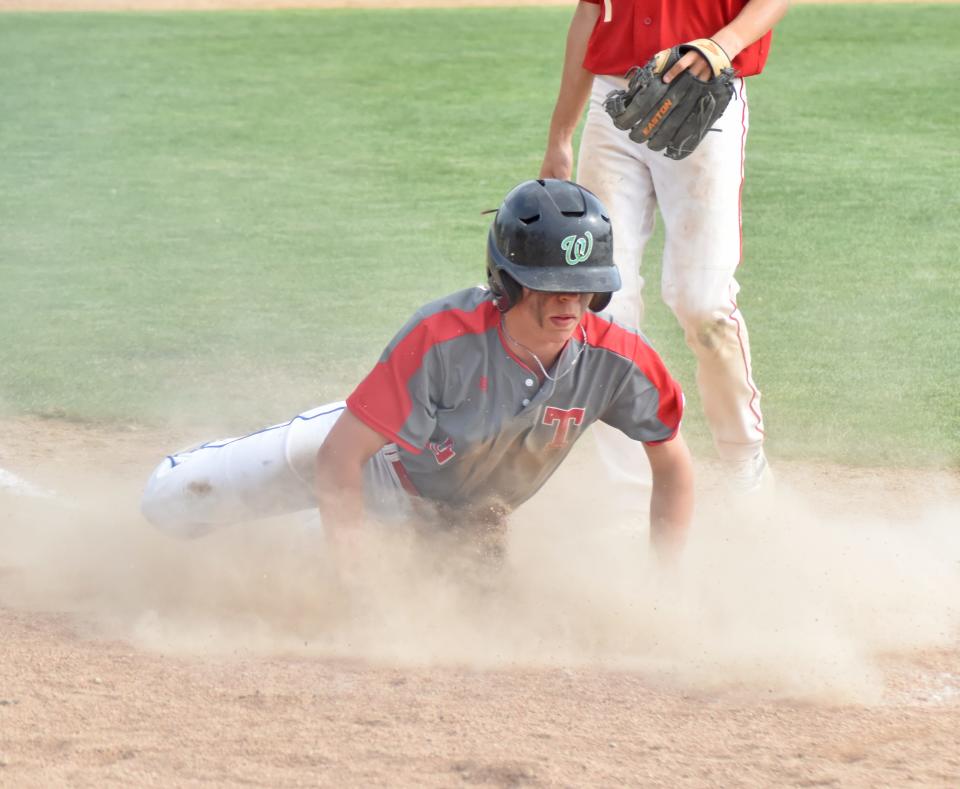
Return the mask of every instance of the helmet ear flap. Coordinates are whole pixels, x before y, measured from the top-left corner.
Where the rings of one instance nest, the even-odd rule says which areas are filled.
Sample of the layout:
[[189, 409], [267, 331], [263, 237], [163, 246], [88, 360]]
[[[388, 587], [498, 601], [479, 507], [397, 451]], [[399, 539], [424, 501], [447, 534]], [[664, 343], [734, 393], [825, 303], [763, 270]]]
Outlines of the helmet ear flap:
[[522, 296], [522, 286], [504, 270], [488, 267], [488, 284], [494, 297], [495, 305], [500, 312], [506, 312], [518, 303]]
[[595, 293], [588, 305], [589, 309], [594, 312], [600, 312], [608, 306], [612, 298], [612, 293], [608, 292], [606, 293]]

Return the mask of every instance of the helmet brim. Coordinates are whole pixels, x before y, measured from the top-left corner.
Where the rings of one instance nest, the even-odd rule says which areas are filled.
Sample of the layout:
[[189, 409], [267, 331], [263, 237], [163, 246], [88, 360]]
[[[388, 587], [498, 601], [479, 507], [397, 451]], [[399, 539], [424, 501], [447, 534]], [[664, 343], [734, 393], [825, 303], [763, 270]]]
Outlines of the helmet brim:
[[503, 256], [490, 241], [487, 246], [493, 263], [500, 269], [508, 273], [517, 283], [530, 290], [555, 293], [610, 293], [620, 290], [622, 283], [618, 269], [611, 265], [598, 266], [582, 265], [563, 267], [536, 267], [515, 264]]

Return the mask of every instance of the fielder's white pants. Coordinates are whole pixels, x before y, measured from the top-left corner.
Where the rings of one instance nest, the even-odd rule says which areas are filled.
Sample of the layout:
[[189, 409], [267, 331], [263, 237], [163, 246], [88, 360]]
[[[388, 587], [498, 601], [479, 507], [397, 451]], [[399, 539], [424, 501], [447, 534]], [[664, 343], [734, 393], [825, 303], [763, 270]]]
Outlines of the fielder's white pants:
[[[318, 450], [345, 408], [343, 401], [316, 408], [298, 415], [288, 421], [258, 430], [245, 436], [210, 441], [165, 457], [149, 478], [142, 498], [141, 509], [146, 518], [159, 529], [180, 537], [198, 537], [219, 526], [317, 508], [314, 490], [315, 463]], [[409, 503], [392, 463], [395, 446], [387, 445], [364, 466], [364, 493], [366, 506], [379, 516], [401, 517], [409, 511]]]
[[[749, 458], [762, 448], [763, 432], [759, 392], [753, 381], [747, 328], [736, 302], [739, 286], [734, 276], [741, 258], [741, 196], [746, 138], [749, 122], [746, 91], [742, 78], [735, 81], [736, 94], [715, 126], [721, 131], [709, 133], [693, 154], [677, 162], [630, 140], [626, 133], [616, 128], [601, 104], [610, 90], [624, 88], [625, 80], [598, 75], [594, 83], [578, 159], [578, 182], [595, 193], [610, 211], [614, 235], [614, 256], [624, 284], [607, 309], [627, 325], [640, 326], [642, 315], [640, 262], [654, 227], [655, 209], [658, 205], [666, 228], [660, 293], [683, 328], [686, 342], [697, 358], [697, 383], [707, 420], [720, 458], [733, 461]], [[593, 427], [601, 455], [614, 473], [628, 480], [647, 465], [641, 445], [600, 423]]]

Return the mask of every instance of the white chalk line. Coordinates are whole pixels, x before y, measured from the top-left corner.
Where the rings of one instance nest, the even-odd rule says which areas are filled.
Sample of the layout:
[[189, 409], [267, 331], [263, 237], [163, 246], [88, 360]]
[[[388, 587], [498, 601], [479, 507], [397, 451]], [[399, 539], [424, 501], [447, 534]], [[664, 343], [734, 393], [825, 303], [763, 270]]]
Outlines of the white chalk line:
[[58, 498], [58, 495], [54, 492], [37, 485], [7, 470], [0, 468], [0, 490], [8, 490], [15, 494], [34, 498], [53, 499]]
[[9, 493], [26, 498], [42, 500], [56, 506], [62, 510], [73, 512], [89, 511], [87, 507], [80, 501], [65, 496], [58, 492], [34, 483], [0, 467], [0, 494]]

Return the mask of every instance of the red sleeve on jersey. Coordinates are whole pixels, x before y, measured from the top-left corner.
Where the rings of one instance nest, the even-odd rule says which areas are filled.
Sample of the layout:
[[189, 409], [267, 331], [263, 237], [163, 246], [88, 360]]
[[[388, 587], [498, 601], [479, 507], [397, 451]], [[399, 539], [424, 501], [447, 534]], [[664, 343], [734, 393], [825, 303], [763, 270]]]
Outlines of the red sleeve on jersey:
[[[440, 344], [464, 335], [482, 333], [498, 325], [499, 314], [492, 302], [486, 301], [470, 312], [454, 309], [437, 312], [414, 324], [394, 346], [388, 355], [384, 356], [347, 399], [347, 407], [360, 420], [389, 440], [416, 454], [423, 450], [427, 436], [419, 447], [402, 438], [401, 433], [415, 405], [415, 398], [411, 392], [411, 381], [421, 370], [431, 349]], [[431, 408], [429, 402], [416, 402], [418, 407]]]
[[639, 333], [629, 330], [593, 313], [588, 313], [583, 323], [587, 336], [587, 341], [590, 345], [610, 351], [624, 358], [630, 359], [659, 392], [658, 418], [662, 424], [671, 429], [671, 434], [662, 440], [644, 443], [657, 444], [671, 440], [676, 436], [682, 418], [684, 401], [681, 387], [672, 377], [657, 352], [646, 343]]

